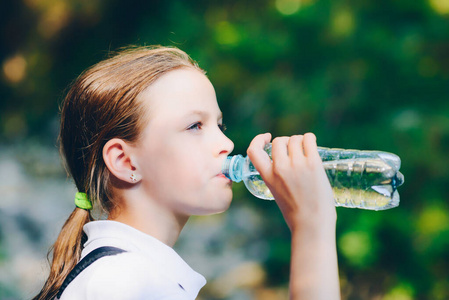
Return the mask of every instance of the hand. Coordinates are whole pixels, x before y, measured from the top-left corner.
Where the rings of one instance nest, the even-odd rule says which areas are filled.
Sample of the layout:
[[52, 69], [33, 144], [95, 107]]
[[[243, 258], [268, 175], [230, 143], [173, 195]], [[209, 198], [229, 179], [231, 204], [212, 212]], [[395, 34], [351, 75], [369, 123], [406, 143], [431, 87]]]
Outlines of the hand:
[[272, 143], [272, 163], [263, 148], [265, 144], [270, 142], [271, 134], [267, 133], [255, 137], [248, 148], [248, 156], [260, 174], [272, 193], [289, 227], [293, 231], [298, 226], [318, 226], [322, 228], [327, 222], [334, 231], [336, 216], [334, 200], [332, 190], [317, 150], [316, 138], [314, 134], [310, 133], [288, 137], [275, 138]]
[[[272, 145], [272, 162], [262, 147], [271, 140], [271, 134], [267, 134], [256, 136], [248, 149], [248, 155], [254, 165], [271, 191], [292, 233], [291, 250], [291, 265], [289, 289], [291, 299], [326, 300], [340, 300], [340, 294], [337, 254], [335, 238], [336, 212], [332, 190], [318, 154], [315, 135], [308, 133], [303, 136], [282, 137], [274, 139]], [[326, 287], [322, 288], [324, 282]]]

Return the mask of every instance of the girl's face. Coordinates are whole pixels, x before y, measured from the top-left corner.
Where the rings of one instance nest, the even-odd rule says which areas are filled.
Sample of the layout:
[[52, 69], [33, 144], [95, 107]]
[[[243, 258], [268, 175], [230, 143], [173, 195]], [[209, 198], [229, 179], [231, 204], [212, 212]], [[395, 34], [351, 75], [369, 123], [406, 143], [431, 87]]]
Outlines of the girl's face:
[[145, 102], [148, 110], [149, 122], [143, 131], [141, 139], [136, 149], [136, 156], [138, 163], [138, 172], [142, 179], [141, 184], [146, 195], [152, 199], [176, 214], [185, 216], [211, 214], [225, 211], [229, 206], [232, 198], [231, 183], [221, 172], [222, 163], [234, 147], [233, 142], [222, 133], [222, 114], [219, 108], [213, 86], [205, 75], [192, 68], [184, 68], [168, 72], [161, 77], [139, 96], [141, 101]]

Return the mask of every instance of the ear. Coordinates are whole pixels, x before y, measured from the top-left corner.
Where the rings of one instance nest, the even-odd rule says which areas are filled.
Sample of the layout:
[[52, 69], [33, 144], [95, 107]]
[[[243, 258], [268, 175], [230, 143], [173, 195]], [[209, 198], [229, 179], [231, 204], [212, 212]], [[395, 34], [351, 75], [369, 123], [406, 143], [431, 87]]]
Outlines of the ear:
[[103, 158], [106, 165], [109, 170], [114, 176], [123, 181], [131, 183], [135, 183], [141, 179], [139, 177], [136, 173], [136, 166], [132, 158], [131, 152], [131, 148], [125, 141], [115, 138], [108, 141], [103, 148]]

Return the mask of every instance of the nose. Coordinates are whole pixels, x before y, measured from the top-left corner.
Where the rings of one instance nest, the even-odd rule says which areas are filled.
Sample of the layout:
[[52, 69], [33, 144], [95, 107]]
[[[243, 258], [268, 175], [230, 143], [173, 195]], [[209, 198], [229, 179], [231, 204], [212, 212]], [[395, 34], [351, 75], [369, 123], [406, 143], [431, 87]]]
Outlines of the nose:
[[227, 155], [232, 152], [234, 148], [234, 144], [231, 139], [230, 139], [222, 132], [220, 132], [220, 141], [218, 145], [220, 145], [219, 148], [219, 152], [218, 150], [219, 155], [223, 155], [223, 154]]

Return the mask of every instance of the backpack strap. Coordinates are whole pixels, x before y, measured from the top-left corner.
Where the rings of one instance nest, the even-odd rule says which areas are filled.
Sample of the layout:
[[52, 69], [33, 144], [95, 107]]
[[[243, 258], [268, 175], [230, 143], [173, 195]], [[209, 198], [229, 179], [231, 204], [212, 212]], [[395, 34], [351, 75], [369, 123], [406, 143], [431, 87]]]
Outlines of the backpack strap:
[[94, 262], [100, 258], [106, 256], [110, 256], [126, 252], [125, 250], [116, 247], [104, 246], [106, 247], [101, 247], [94, 250], [85, 256], [74, 268], [68, 275], [61, 286], [55, 299], [60, 299], [62, 294], [67, 287], [80, 273]]

